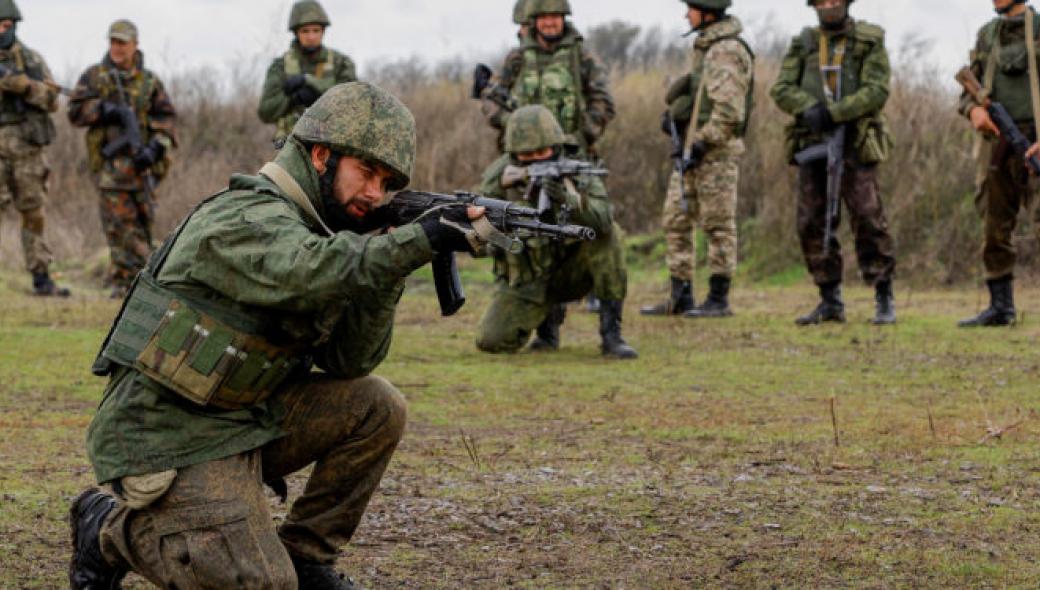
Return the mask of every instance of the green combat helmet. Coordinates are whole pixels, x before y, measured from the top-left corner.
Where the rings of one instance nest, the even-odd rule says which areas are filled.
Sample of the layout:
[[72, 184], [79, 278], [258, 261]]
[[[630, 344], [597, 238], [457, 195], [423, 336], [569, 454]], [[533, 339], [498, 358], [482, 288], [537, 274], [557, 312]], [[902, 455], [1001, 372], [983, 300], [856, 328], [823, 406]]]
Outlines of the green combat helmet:
[[320, 3], [315, 0], [300, 0], [293, 5], [290, 16], [289, 23], [289, 30], [294, 33], [296, 29], [305, 25], [318, 24], [327, 27], [331, 26], [331, 22], [325, 10]]
[[302, 142], [324, 145], [339, 154], [381, 164], [394, 174], [387, 188], [392, 191], [402, 190], [410, 182], [416, 154], [416, 130], [414, 116], [399, 100], [383, 89], [364, 82], [353, 82], [334, 86], [305, 111], [293, 129], [292, 135]]
[[17, 22], [22, 20], [22, 16], [14, 0], [0, 0], [0, 20], [12, 20]]
[[516, 110], [509, 118], [505, 134], [505, 151], [511, 154], [516, 154], [541, 150], [545, 148], [563, 145], [567, 141], [562, 129], [551, 112], [545, 107], [541, 105], [529, 105]]
[[529, 0], [517, 0], [514, 6], [513, 17], [513, 23], [517, 25], [522, 25], [529, 21], [528, 8]]
[[528, 0], [528, 7], [527, 14], [528, 18], [532, 18], [546, 14], [556, 14], [571, 15], [572, 13], [569, 0]]
[[701, 9], [722, 11], [732, 7], [732, 0], [682, 0], [686, 5]]

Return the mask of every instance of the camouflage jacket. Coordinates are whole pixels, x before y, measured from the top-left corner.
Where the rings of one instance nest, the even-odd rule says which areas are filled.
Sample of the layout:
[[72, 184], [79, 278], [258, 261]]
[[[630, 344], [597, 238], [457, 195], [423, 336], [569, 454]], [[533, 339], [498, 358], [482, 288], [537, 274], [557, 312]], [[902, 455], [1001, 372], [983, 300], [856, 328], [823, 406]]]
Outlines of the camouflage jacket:
[[[509, 89], [519, 105], [542, 104], [552, 111], [566, 134], [572, 137], [576, 144], [584, 148], [594, 145], [615, 115], [615, 105], [609, 90], [609, 77], [607, 71], [595, 57], [583, 47], [583, 37], [568, 23], [563, 39], [550, 50], [544, 49], [538, 42], [533, 28], [518, 48], [508, 54], [501, 76], [501, 85]], [[500, 115], [490, 121], [496, 128], [504, 128], [508, 117]]]
[[[535, 282], [549, 275], [567, 253], [566, 249], [575, 245], [546, 238], [526, 238], [523, 251], [517, 254], [494, 250], [496, 277], [515, 287]], [[573, 178], [574, 191], [569, 192], [567, 206], [569, 211], [567, 223], [582, 225], [592, 228], [597, 234], [597, 240], [608, 240], [614, 228], [611, 206], [606, 188], [601, 178], [588, 176]], [[494, 198], [523, 203], [527, 206], [537, 205], [524, 201], [528, 186], [527, 181], [503, 187], [503, 176], [508, 166], [522, 166], [507, 155], [503, 155], [486, 169], [476, 192]], [[561, 211], [561, 204], [553, 204], [557, 216]]]
[[282, 88], [287, 77], [301, 74], [306, 77], [306, 83], [319, 92], [324, 93], [333, 86], [357, 80], [355, 63], [348, 56], [324, 47], [314, 55], [309, 56], [300, 50], [298, 42], [294, 40], [289, 50], [282, 56], [274, 60], [268, 69], [258, 109], [258, 116], [265, 123], [277, 125], [275, 140], [281, 140], [288, 136], [302, 113], [307, 109], [303, 106], [295, 104]]
[[[73, 125], [88, 128], [86, 135], [87, 150], [90, 169], [95, 176], [98, 187], [107, 190], [141, 191], [145, 189], [145, 177], [135, 170], [131, 156], [124, 151], [106, 160], [102, 152], [106, 145], [120, 137], [124, 131], [119, 124], [106, 125], [100, 122], [100, 106], [103, 101], [117, 103], [127, 102], [135, 113], [140, 127], [139, 131], [144, 142], [156, 138], [166, 148], [163, 160], [152, 167], [150, 172], [156, 180], [164, 177], [169, 168], [171, 151], [176, 145], [176, 111], [160, 79], [152, 72], [144, 68], [144, 57], [139, 51], [134, 69], [127, 71], [118, 70], [107, 54], [101, 63], [88, 68], [81, 76], [69, 102], [68, 118]], [[120, 83], [123, 89], [122, 96], [119, 90]]]
[[58, 88], [54, 84], [52, 75], [47, 65], [38, 53], [16, 41], [8, 50], [0, 50], [0, 65], [11, 70], [14, 74], [25, 74], [29, 79], [28, 90], [20, 95], [3, 91], [3, 81], [0, 82], [0, 126], [19, 125], [21, 138], [32, 144], [41, 146], [48, 145], [54, 140], [55, 130], [49, 114], [58, 110]]
[[[431, 245], [418, 225], [405, 225], [386, 235], [364, 236], [344, 231], [328, 237], [311, 217], [267, 177], [234, 175], [226, 191], [202, 205], [184, 226], [157, 278], [166, 287], [215, 307], [253, 317], [267, 327], [265, 339], [313, 359], [316, 366], [332, 375], [346, 379], [367, 375], [384, 360], [390, 345], [396, 305], [402, 293], [406, 276], [432, 259]], [[99, 483], [125, 476], [160, 472], [250, 451], [282, 436], [279, 424], [285, 414], [277, 394], [242, 411], [223, 411], [195, 406], [133, 369], [120, 368], [112, 377], [88, 433], [88, 449]], [[318, 194], [320, 181], [300, 143], [291, 139], [274, 160], [296, 180], [320, 215], [324, 214]]]
[[741, 36], [743, 28], [739, 20], [731, 16], [710, 25], [699, 34], [694, 44], [691, 73], [674, 82], [666, 97], [673, 118], [679, 122], [692, 122], [699, 88], [704, 88], [696, 115], [697, 131], [692, 141], [702, 141], [711, 146], [721, 146], [740, 139], [745, 133], [751, 110], [754, 74], [754, 55]]
[[[1026, 47], [1024, 15], [1013, 18], [996, 17], [979, 30], [975, 46], [971, 53], [969, 66], [976, 78], [989, 88], [992, 99], [1004, 105], [1016, 122], [1033, 125], [1033, 117]], [[977, 103], [964, 91], [959, 102], [959, 112], [966, 116]], [[1034, 39], [1040, 42], [1040, 17], [1034, 12]]]

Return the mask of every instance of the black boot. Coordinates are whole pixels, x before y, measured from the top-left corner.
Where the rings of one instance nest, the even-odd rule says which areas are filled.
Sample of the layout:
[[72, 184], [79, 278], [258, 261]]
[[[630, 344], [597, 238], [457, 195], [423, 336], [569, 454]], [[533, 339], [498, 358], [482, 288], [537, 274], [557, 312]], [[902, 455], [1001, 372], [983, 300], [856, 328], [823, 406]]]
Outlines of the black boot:
[[352, 579], [336, 571], [333, 565], [316, 563], [290, 555], [293, 564], [295, 568], [298, 580], [298, 589], [303, 590], [358, 590], [362, 589]]
[[729, 305], [728, 298], [731, 285], [731, 278], [723, 275], [711, 275], [710, 280], [710, 293], [701, 306], [697, 306], [683, 315], [688, 318], [714, 318], [731, 317], [733, 313]]
[[117, 590], [121, 588], [121, 582], [127, 571], [108, 565], [102, 554], [99, 540], [101, 527], [106, 517], [116, 505], [116, 500], [93, 487], [79, 495], [71, 506], [69, 519], [71, 531], [73, 553], [69, 568], [70, 589], [75, 590]]
[[875, 287], [876, 313], [872, 323], [875, 325], [891, 325], [896, 323], [896, 318], [893, 289], [891, 280], [886, 280], [877, 283]]
[[691, 282], [673, 277], [671, 279], [671, 294], [669, 300], [656, 305], [643, 307], [639, 312], [643, 315], [655, 316], [668, 315], [681, 315], [695, 309], [695, 304]]
[[566, 315], [566, 306], [562, 304], [558, 304], [552, 306], [548, 314], [541, 324], [537, 327], [536, 336], [529, 345], [529, 349], [533, 351], [554, 351], [559, 349], [560, 343], [560, 328], [564, 322]]
[[71, 293], [67, 288], [58, 287], [53, 281], [47, 271], [32, 272], [33, 282], [33, 295], [44, 297], [69, 297]]
[[846, 321], [844, 303], [842, 299], [840, 281], [819, 285], [821, 303], [810, 313], [795, 320], [796, 324], [802, 326], [815, 325], [825, 322], [835, 322], [842, 323]]
[[989, 289], [991, 298], [990, 306], [975, 317], [959, 322], [958, 327], [986, 327], [1015, 325], [1016, 321], [1016, 314], [1013, 291], [1013, 277], [1009, 275], [998, 279], [987, 280], [987, 285]]
[[601, 350], [604, 356], [620, 359], [632, 359], [639, 358], [636, 350], [626, 343], [621, 334], [623, 302], [618, 300], [601, 300], [600, 320]]

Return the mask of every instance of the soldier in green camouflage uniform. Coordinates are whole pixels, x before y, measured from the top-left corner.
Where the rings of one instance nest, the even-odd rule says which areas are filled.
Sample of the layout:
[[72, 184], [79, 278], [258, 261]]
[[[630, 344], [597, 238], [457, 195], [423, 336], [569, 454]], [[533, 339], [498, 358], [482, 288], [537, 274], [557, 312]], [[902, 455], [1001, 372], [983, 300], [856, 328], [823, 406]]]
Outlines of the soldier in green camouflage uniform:
[[[500, 84], [509, 90], [520, 106], [539, 104], [545, 106], [554, 114], [568, 138], [568, 143], [575, 144], [580, 154], [593, 154], [596, 141], [602, 136], [608, 124], [615, 116], [614, 102], [609, 92], [608, 74], [601, 64], [584, 48], [582, 35], [565, 19], [571, 12], [568, 0], [528, 0], [527, 11], [529, 30], [520, 47], [510, 52], [502, 69]], [[499, 109], [488, 113], [490, 124], [497, 129], [505, 129], [510, 114]]]
[[[960, 100], [960, 111], [982, 135], [980, 150], [980, 187], [979, 196], [985, 231], [983, 258], [990, 297], [990, 305], [978, 315], [960, 322], [960, 327], [1002, 326], [1014, 324], [1016, 320], [1013, 285], [1016, 256], [1013, 235], [1020, 210], [1029, 206], [1032, 195], [1029, 177], [1024, 163], [998, 134], [997, 130], [985, 109], [979, 107], [966, 92]], [[1036, 122], [1032, 104], [1025, 24], [1027, 17], [1033, 22], [1034, 41], [1040, 38], [1040, 20], [1033, 9], [1020, 0], [997, 0], [993, 3], [999, 15], [979, 30], [975, 47], [971, 53], [970, 68], [990, 93], [992, 99], [1004, 105], [1027, 138], [1033, 142], [1037, 139]], [[1040, 208], [1036, 208], [1035, 222], [1040, 228]]]
[[[889, 156], [893, 144], [882, 111], [889, 95], [890, 68], [882, 27], [849, 17], [849, 4], [854, 0], [808, 0], [808, 5], [816, 8], [821, 26], [807, 28], [794, 38], [782, 64], [781, 72], [770, 94], [780, 109], [796, 117], [788, 129], [789, 158], [802, 149], [823, 141], [840, 125], [847, 125], [845, 169], [840, 196], [849, 212], [861, 274], [866, 282], [875, 288], [876, 310], [874, 324], [892, 324], [896, 321], [892, 281], [895, 268], [894, 247], [878, 188], [878, 165]], [[845, 321], [845, 309], [841, 294], [843, 259], [838, 241], [834, 237], [825, 256], [824, 242], [827, 202], [827, 170], [825, 161], [815, 161], [799, 168], [798, 227], [803, 253], [822, 300], [816, 309], [796, 321], [800, 325]], [[839, 86], [836, 74], [827, 73], [826, 91], [821, 66], [841, 66], [840, 101], [829, 98]]]
[[11, 203], [22, 217], [21, 239], [26, 267], [33, 279], [33, 294], [41, 296], [69, 296], [69, 290], [56, 286], [48, 273], [53, 257], [44, 237], [45, 218], [44, 207], [50, 170], [43, 149], [53, 141], [55, 130], [49, 115], [58, 108], [58, 89], [46, 64], [40, 55], [20, 42], [16, 36], [17, 23], [23, 19], [13, 0], [0, 0], [0, 64], [7, 72], [0, 80], [0, 213]]
[[[737, 18], [725, 13], [732, 4], [730, 0], [686, 0], [690, 25], [699, 32], [694, 48], [692, 72], [676, 81], [665, 97], [670, 109], [662, 116], [664, 132], [671, 135], [672, 121], [685, 138], [686, 149], [680, 154], [689, 167], [681, 179], [677, 172], [672, 174], [663, 211], [663, 225], [666, 235], [668, 265], [671, 277], [671, 295], [667, 301], [640, 310], [646, 315], [682, 314], [694, 318], [732, 316], [728, 295], [737, 264], [737, 194], [740, 157], [745, 150], [743, 139], [750, 115], [754, 72], [754, 55], [741, 36], [742, 26]], [[698, 224], [707, 235], [709, 249], [710, 291], [702, 306], [695, 306], [692, 284], [696, 259], [694, 227]], [[682, 202], [681, 182], [685, 183], [686, 203]]]
[[[100, 216], [111, 254], [111, 273], [109, 278], [115, 298], [122, 297], [153, 250], [152, 235], [155, 212], [155, 188], [170, 168], [170, 153], [176, 144], [176, 112], [160, 79], [144, 66], [144, 56], [138, 49], [138, 30], [132, 22], [123, 20], [113, 23], [109, 30], [110, 50], [100, 64], [92, 66], [82, 74], [70, 100], [68, 118], [73, 125], [87, 128], [86, 139], [89, 168], [94, 176], [100, 193]], [[113, 153], [106, 153], [106, 149], [117, 145], [135, 116], [141, 140], [141, 146], [126, 145]]]
[[[565, 207], [568, 212], [568, 222], [586, 226], [596, 231], [597, 239], [587, 242], [558, 242], [543, 238], [527, 238], [524, 250], [517, 254], [495, 251], [496, 292], [481, 321], [477, 345], [483, 351], [496, 353], [517, 351], [527, 343], [534, 329], [538, 333], [531, 345], [532, 349], [553, 350], [559, 348], [559, 329], [564, 317], [562, 304], [593, 293], [601, 300], [600, 317], [601, 351], [606, 356], [625, 359], [636, 358], [636, 352], [621, 337], [622, 308], [627, 288], [627, 282], [621, 229], [613, 222], [606, 188], [597, 177], [579, 177], [560, 181], [546, 180], [543, 186], [553, 203], [553, 214], [560, 216]], [[506, 154], [486, 169], [479, 192], [495, 198], [517, 201], [524, 200], [528, 184], [523, 175], [523, 167], [534, 162], [550, 160], [560, 155], [566, 137], [549, 110], [537, 104], [517, 109], [510, 118], [506, 133]]]
[[301, 114], [332, 86], [357, 80], [355, 63], [348, 56], [326, 47], [322, 43], [325, 29], [331, 25], [328, 15], [319, 2], [312, 0], [300, 0], [293, 5], [290, 16], [289, 29], [294, 36], [290, 49], [282, 56], [274, 60], [268, 70], [258, 109], [258, 116], [265, 123], [276, 125], [275, 142], [277, 147], [288, 136]]
[[[114, 588], [127, 570], [134, 570], [161, 588], [184, 590], [227, 588], [342, 589], [355, 587], [331, 566], [357, 526], [405, 429], [405, 399], [390, 382], [370, 374], [389, 352], [396, 306], [408, 275], [432, 260], [435, 252], [472, 251], [466, 236], [433, 216], [377, 236], [367, 232], [366, 214], [410, 181], [415, 154], [415, 126], [411, 113], [395, 98], [370, 84], [354, 83], [333, 87], [305, 113], [278, 156], [255, 176], [232, 175], [228, 189], [204, 201], [166, 241], [137, 280], [96, 362], [94, 372], [111, 378], [88, 434], [87, 447], [98, 482], [110, 485], [111, 494], [89, 489], [74, 501], [71, 514], [74, 551], [70, 573], [72, 589]], [[285, 493], [283, 477], [316, 462], [305, 489], [278, 530], [272, 522], [261, 481]], [[444, 213], [452, 223], [476, 218], [481, 212], [473, 210]]]

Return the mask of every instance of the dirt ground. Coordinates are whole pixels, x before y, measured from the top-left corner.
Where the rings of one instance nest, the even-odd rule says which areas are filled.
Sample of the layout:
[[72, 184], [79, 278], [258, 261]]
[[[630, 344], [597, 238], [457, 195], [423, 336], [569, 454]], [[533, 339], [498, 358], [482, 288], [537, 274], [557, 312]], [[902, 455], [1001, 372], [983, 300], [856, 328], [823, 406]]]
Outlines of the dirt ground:
[[[851, 288], [849, 324], [798, 330], [791, 320], [815, 301], [809, 287], [739, 287], [733, 300], [738, 316], [721, 322], [640, 318], [636, 308], [660, 294], [658, 280], [637, 281], [627, 307], [626, 335], [643, 356], [637, 362], [609, 362], [599, 358], [596, 318], [573, 306], [563, 330], [564, 348], [556, 354], [483, 355], [473, 348], [474, 328], [491, 291], [469, 268], [470, 302], [457, 318], [439, 319], [432, 288], [421, 275], [402, 302], [392, 355], [376, 372], [394, 382], [410, 398], [410, 428], [357, 535], [338, 565], [369, 588], [1034, 588], [1040, 585], [1040, 471], [1037, 410], [1040, 324], [1032, 319], [1040, 289], [1019, 290], [1023, 324], [1013, 329], [961, 331], [954, 321], [977, 310], [977, 291], [898, 291], [899, 325], [881, 329], [868, 325], [873, 303], [869, 291]], [[0, 277], [0, 589], [63, 588], [69, 550], [65, 517], [69, 500], [94, 480], [81, 443], [103, 385], [88, 369], [116, 305], [91, 288], [66, 302], [33, 302], [18, 275]], [[297, 494], [306, 474], [289, 482]], [[149, 587], [133, 577], [127, 588]]]

